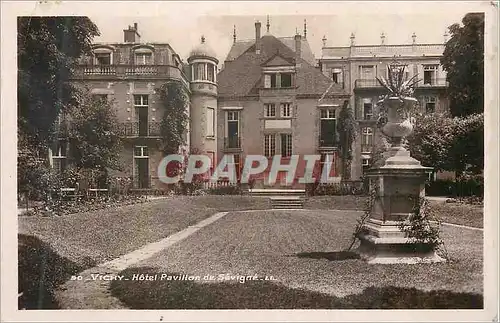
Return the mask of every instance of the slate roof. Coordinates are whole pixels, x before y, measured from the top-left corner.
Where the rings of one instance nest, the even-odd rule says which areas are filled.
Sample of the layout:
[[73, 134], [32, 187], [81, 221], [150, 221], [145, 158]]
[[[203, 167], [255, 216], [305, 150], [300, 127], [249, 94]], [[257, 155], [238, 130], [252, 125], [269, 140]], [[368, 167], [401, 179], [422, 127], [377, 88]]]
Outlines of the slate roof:
[[[234, 43], [229, 52], [225, 60], [226, 61], [233, 61], [246, 51], [251, 46], [255, 44], [255, 40], [242, 40]], [[301, 52], [302, 58], [312, 65], [316, 65], [316, 60], [308, 42], [307, 39], [301, 38]], [[295, 42], [294, 37], [275, 37], [279, 40], [294, 52], [295, 52]]]
[[[256, 55], [254, 42], [234, 60], [225, 63], [224, 68], [218, 75], [218, 95], [224, 97], [238, 97], [257, 94], [262, 83], [262, 65], [274, 57], [279, 56], [286, 61], [295, 62], [295, 54], [293, 50], [286, 45], [279, 39], [271, 35], [266, 35], [261, 38], [261, 53]], [[318, 68], [301, 58], [296, 71], [296, 83], [298, 95], [312, 95], [320, 97], [328, 90], [328, 95], [337, 94], [348, 94], [340, 86], [336, 85], [332, 86], [331, 80], [322, 73]], [[233, 45], [233, 48], [228, 56], [235, 54], [236, 50]], [[237, 50], [241, 50], [240, 45], [237, 45]]]

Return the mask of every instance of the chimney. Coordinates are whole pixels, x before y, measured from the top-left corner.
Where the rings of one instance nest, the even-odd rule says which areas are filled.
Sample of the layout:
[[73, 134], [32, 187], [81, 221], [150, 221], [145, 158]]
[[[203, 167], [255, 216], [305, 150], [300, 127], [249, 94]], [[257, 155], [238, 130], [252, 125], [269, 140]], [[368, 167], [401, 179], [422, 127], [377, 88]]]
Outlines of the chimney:
[[136, 43], [140, 42], [140, 35], [138, 32], [138, 24], [136, 23], [135, 22], [133, 27], [132, 28], [129, 24], [128, 29], [123, 30], [124, 32], [124, 42], [129, 43]]
[[298, 64], [301, 57], [301, 38], [302, 38], [300, 34], [296, 34], [294, 37], [295, 43], [295, 51], [296, 63]]
[[255, 44], [256, 54], [260, 54], [261, 46], [261, 23], [258, 21], [256, 21], [255, 24]]

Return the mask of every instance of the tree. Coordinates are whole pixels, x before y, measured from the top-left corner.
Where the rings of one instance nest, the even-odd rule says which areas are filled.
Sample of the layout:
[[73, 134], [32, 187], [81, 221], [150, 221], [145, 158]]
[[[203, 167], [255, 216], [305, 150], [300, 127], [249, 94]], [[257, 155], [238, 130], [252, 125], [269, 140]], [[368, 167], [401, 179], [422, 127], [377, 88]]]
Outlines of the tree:
[[484, 168], [484, 114], [472, 114], [466, 117], [457, 117], [453, 118], [454, 128], [454, 136], [455, 136], [452, 147], [451, 146], [450, 156], [457, 179], [461, 177], [465, 172], [475, 174], [481, 174]]
[[120, 168], [118, 157], [121, 147], [119, 123], [114, 110], [113, 103], [110, 101], [97, 96], [92, 95], [89, 90], [84, 89], [79, 92], [78, 98], [79, 102], [71, 107], [68, 112], [70, 127], [69, 125], [68, 135], [70, 146], [69, 150], [72, 163], [79, 169], [94, 169], [103, 171], [107, 168], [115, 169]]
[[343, 105], [340, 111], [339, 116], [338, 133], [339, 131], [339, 145], [342, 162], [342, 179], [350, 179], [350, 169], [352, 158], [352, 145], [355, 140], [356, 136], [356, 123], [354, 117], [353, 111], [349, 105], [349, 101], [345, 100]]
[[407, 138], [410, 152], [412, 157], [418, 160], [425, 166], [432, 167], [437, 171], [449, 170], [453, 168], [453, 163], [451, 159], [451, 150], [456, 139], [455, 130], [454, 119], [445, 116], [444, 114], [435, 113], [433, 114], [420, 115], [416, 117], [416, 124], [412, 134]]
[[164, 108], [161, 124], [161, 133], [163, 144], [162, 149], [165, 155], [180, 153], [178, 149], [186, 143], [185, 137], [187, 133], [188, 117], [187, 111], [188, 105], [188, 96], [183, 84], [176, 81], [163, 84], [158, 90], [160, 94], [160, 99]]
[[40, 143], [44, 143], [51, 139], [50, 135], [53, 124], [60, 111], [71, 102], [75, 89], [73, 84], [69, 82], [72, 71], [76, 65], [78, 58], [85, 54], [91, 53], [91, 45], [93, 37], [100, 35], [97, 27], [88, 17], [19, 17], [18, 22], [18, 126], [28, 135]]
[[453, 116], [465, 116], [476, 113], [482, 113], [484, 109], [484, 21], [485, 17], [484, 13], [470, 13], [465, 15], [462, 21], [463, 27], [459, 24], [454, 24], [449, 27], [451, 37], [446, 44], [441, 63], [444, 69], [447, 73], [447, 81], [449, 82], [448, 93], [450, 100], [450, 111]]
[[484, 121], [483, 114], [474, 114], [467, 117], [458, 117], [450, 118], [442, 114], [427, 114], [429, 115], [418, 116], [416, 120], [416, 126], [412, 134], [408, 138], [411, 155], [418, 160], [425, 166], [432, 167], [437, 171], [454, 171], [456, 175], [456, 179], [459, 179], [464, 172], [480, 173], [484, 166], [483, 132], [484, 126]]
[[88, 17], [18, 17], [18, 150], [18, 187], [19, 191], [39, 192], [47, 190], [50, 186], [51, 173], [48, 168], [46, 156], [50, 142], [54, 139], [54, 122], [61, 111], [73, 102], [74, 87], [69, 81], [73, 68], [77, 63], [78, 57], [91, 52], [92, 37], [99, 35], [97, 27]]

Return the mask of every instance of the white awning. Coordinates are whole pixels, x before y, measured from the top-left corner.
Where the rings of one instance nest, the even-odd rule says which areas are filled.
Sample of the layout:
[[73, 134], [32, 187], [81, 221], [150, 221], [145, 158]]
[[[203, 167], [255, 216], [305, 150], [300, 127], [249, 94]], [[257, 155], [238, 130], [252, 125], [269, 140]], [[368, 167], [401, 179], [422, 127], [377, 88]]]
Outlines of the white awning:
[[363, 154], [362, 156], [361, 154], [362, 159], [370, 159], [373, 157], [370, 155]]

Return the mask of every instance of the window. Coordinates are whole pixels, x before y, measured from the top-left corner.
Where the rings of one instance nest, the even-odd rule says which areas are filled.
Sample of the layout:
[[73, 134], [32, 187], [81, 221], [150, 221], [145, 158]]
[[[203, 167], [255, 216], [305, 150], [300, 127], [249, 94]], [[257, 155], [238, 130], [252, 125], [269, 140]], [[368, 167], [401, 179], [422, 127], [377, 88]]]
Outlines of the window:
[[135, 64], [138, 65], [148, 65], [152, 64], [152, 53], [136, 53], [135, 56]]
[[207, 116], [206, 120], [207, 124], [207, 134], [205, 134], [209, 137], [213, 137], [216, 135], [214, 134], [215, 128], [215, 112], [214, 108], [207, 107]]
[[360, 66], [360, 78], [363, 79], [373, 79], [375, 78], [374, 67], [373, 65], [368, 65], [370, 66]]
[[335, 109], [321, 109], [321, 119], [335, 119]]
[[430, 85], [436, 84], [436, 79], [437, 75], [438, 65], [423, 65], [424, 75], [424, 82], [422, 83]]
[[134, 187], [139, 188], [149, 188], [151, 184], [150, 182], [149, 165], [149, 156], [148, 147], [144, 146], [134, 146], [134, 165], [135, 163], [134, 172], [133, 183]]
[[148, 147], [146, 146], [135, 146], [134, 149], [134, 157], [137, 158], [147, 158], [149, 157], [148, 152]]
[[148, 106], [148, 95], [134, 95], [135, 122], [132, 125], [131, 134], [135, 136], [148, 136], [149, 130], [148, 124], [149, 120], [149, 114], [148, 116], [149, 111]]
[[276, 115], [276, 107], [274, 103], [264, 104], [265, 109], [264, 113], [265, 117], [275, 117]]
[[284, 157], [290, 157], [292, 154], [292, 145], [293, 147], [292, 140], [292, 135], [290, 134], [281, 134], [281, 156]]
[[436, 97], [432, 96], [427, 96], [423, 98], [425, 99], [424, 100], [425, 112], [428, 113], [433, 113], [435, 112], [437, 100]]
[[335, 147], [337, 140], [336, 128], [335, 109], [331, 108], [329, 109], [321, 109], [320, 114], [320, 147]]
[[362, 160], [362, 165], [364, 169], [370, 167], [371, 163], [371, 158], [367, 157], [363, 157]]
[[94, 53], [95, 59], [95, 64], [98, 65], [111, 65], [111, 53]]
[[363, 106], [363, 114], [364, 120], [371, 120], [373, 115], [372, 104], [373, 103], [364, 103]]
[[373, 129], [369, 127], [364, 127], [362, 130], [362, 145], [373, 145]]
[[64, 140], [58, 140], [52, 145], [51, 149], [52, 159], [52, 168], [56, 170], [56, 172], [60, 173], [64, 171], [66, 169], [67, 159], [67, 154], [68, 146], [66, 141]]
[[276, 145], [275, 140], [275, 135], [273, 134], [268, 134], [264, 136], [264, 155], [267, 157], [273, 157], [275, 154]]
[[282, 103], [280, 107], [281, 113], [281, 117], [291, 117], [291, 104], [289, 103]]
[[134, 106], [137, 107], [148, 107], [148, 95], [134, 95]]
[[334, 68], [333, 70], [332, 68], [332, 81], [337, 84], [342, 83], [342, 70], [338, 68]]
[[279, 76], [281, 76], [281, 87], [284, 88], [288, 88], [292, 86], [292, 74], [290, 73], [283, 73]]
[[194, 65], [193, 63], [194, 80], [206, 80], [205, 68], [205, 64], [203, 63], [195, 63]]
[[207, 71], [208, 81], [215, 82], [215, 76], [214, 65], [210, 64], [207, 64]]
[[225, 147], [228, 148], [240, 148], [239, 133], [239, 111], [227, 111], [227, 137]]

